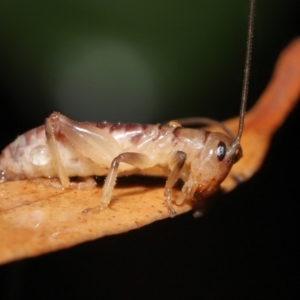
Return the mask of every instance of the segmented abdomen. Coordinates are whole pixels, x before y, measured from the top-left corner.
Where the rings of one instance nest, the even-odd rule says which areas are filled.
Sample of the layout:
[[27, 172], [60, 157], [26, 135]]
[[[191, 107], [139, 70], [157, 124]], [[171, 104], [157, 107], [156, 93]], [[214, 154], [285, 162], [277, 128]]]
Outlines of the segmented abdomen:
[[17, 137], [17, 139], [6, 147], [2, 152], [0, 158], [0, 171], [2, 175], [2, 180], [17, 180], [27, 178], [29, 173], [36, 173], [36, 170], [29, 166], [31, 165], [26, 163], [21, 160], [21, 157], [27, 156], [29, 162], [31, 155], [30, 156], [32, 149], [38, 146], [46, 147], [45, 126], [39, 126]]

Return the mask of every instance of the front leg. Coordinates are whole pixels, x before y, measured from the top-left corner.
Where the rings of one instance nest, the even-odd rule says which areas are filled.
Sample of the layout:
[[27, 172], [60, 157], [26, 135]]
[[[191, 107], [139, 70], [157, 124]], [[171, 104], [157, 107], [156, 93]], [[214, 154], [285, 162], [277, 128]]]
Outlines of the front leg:
[[170, 212], [174, 215], [177, 213], [171, 204], [172, 202], [171, 194], [173, 186], [175, 185], [179, 178], [180, 173], [184, 165], [186, 158], [186, 153], [182, 151], [176, 151], [171, 158], [170, 162], [169, 164], [172, 169], [171, 172], [168, 177], [166, 182], [164, 195], [166, 198], [166, 203]]

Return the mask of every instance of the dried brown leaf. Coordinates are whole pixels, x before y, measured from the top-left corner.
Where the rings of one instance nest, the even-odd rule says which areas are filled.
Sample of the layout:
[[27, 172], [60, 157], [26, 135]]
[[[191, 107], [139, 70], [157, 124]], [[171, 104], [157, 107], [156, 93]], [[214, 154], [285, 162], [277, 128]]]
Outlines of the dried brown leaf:
[[[170, 216], [170, 213], [164, 203], [163, 190], [163, 182], [157, 186], [156, 181], [146, 180], [142, 186], [139, 179], [133, 178], [138, 181], [132, 186], [132, 180], [125, 180], [129, 187], [122, 187], [122, 183], [114, 191], [113, 200], [108, 208], [99, 213], [87, 214], [81, 213], [85, 208], [96, 206], [99, 202], [101, 195], [101, 188], [95, 188], [87, 190], [68, 189], [64, 191], [55, 188], [49, 184], [49, 180], [43, 179], [28, 181], [7, 182], [0, 185], [0, 205], [1, 209], [0, 224], [0, 234], [1, 238], [0, 249], [0, 259], [2, 263], [24, 257], [33, 256], [63, 248], [69, 247], [76, 244], [108, 235], [116, 234], [139, 228], [150, 223]], [[186, 203], [176, 209], [178, 213], [183, 213], [191, 209], [190, 203]]]
[[[108, 235], [117, 234], [141, 227], [158, 220], [171, 216], [164, 202], [163, 192], [164, 194], [163, 181], [156, 179], [142, 178], [140, 179], [134, 178], [117, 185], [114, 191], [113, 200], [108, 209], [96, 214], [84, 214], [80, 213], [86, 208], [95, 206], [99, 201], [102, 189], [98, 187], [88, 190], [69, 189], [65, 190], [57, 189], [46, 179], [28, 181], [8, 182], [0, 184], [0, 263], [3, 263], [52, 251], [73, 246], [79, 243]], [[291, 43], [281, 55], [271, 82], [253, 109], [247, 114], [244, 133], [242, 141], [244, 156], [234, 167], [222, 186], [225, 191], [229, 191], [235, 188], [239, 182], [246, 180], [252, 176], [260, 167], [269, 147], [272, 134], [283, 122], [285, 118], [294, 105], [300, 94], [300, 39]], [[175, 206], [178, 214], [184, 213], [192, 209], [192, 203], [185, 203], [181, 206]], [[238, 117], [224, 122], [235, 133], [238, 126]]]

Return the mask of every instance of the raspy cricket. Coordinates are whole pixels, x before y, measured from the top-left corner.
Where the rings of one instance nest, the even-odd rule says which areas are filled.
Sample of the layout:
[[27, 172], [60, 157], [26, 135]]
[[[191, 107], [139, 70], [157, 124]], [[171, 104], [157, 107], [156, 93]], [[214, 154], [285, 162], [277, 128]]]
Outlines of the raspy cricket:
[[[198, 119], [197, 122], [206, 124], [215, 123], [228, 133], [211, 132], [200, 129], [183, 128], [179, 121], [170, 121], [167, 126], [157, 125], [124, 124], [76, 122], [57, 112], [52, 113], [46, 120], [45, 125], [33, 129], [20, 136], [3, 150], [0, 159], [0, 169], [1, 181], [43, 177], [51, 178], [58, 177], [62, 188], [70, 187], [72, 177], [106, 176], [101, 199], [98, 206], [87, 209], [83, 212], [98, 211], [107, 207], [111, 200], [117, 176], [136, 174], [167, 177], [164, 194], [166, 204], [172, 215], [177, 214], [172, 202], [180, 205], [186, 200], [201, 201], [216, 192], [229, 173], [231, 168], [242, 156], [240, 142], [243, 130], [249, 80], [251, 51], [253, 30], [254, 8], [255, 1], [251, 0], [247, 45], [247, 51], [239, 126], [238, 132], [236, 137], [219, 122], [205, 119]], [[180, 194], [176, 199], [172, 199], [172, 189], [180, 178], [183, 182]], [[88, 180], [86, 186], [95, 184]]]

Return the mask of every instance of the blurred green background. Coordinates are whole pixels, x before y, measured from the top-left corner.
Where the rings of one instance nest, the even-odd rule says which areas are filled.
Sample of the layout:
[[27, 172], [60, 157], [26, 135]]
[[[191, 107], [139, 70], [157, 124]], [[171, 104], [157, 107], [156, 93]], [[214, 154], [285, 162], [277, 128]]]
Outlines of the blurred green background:
[[[1, 84], [0, 95], [2, 104], [1, 117], [1, 126], [15, 126], [17, 134], [39, 124], [53, 111], [59, 111], [76, 120], [137, 122], [144, 123], [160, 122], [181, 117], [196, 116], [205, 116], [221, 120], [238, 114], [243, 74], [248, 11], [248, 1], [233, 0], [229, 1], [218, 0], [200, 1], [191, 0], [181, 1], [169, 0], [147, 1], [92, 1], [66, 0], [38, 1], [26, 0], [12, 1], [2, 0], [0, 11], [0, 73]], [[297, 1], [289, 1], [269, 0], [257, 2], [255, 29], [253, 67], [250, 91], [250, 105], [255, 101], [268, 80], [257, 81], [262, 73], [268, 78], [279, 52], [291, 38], [287, 36], [280, 46], [271, 43], [277, 38], [279, 30], [291, 32], [289, 21], [292, 12], [296, 12]]]

